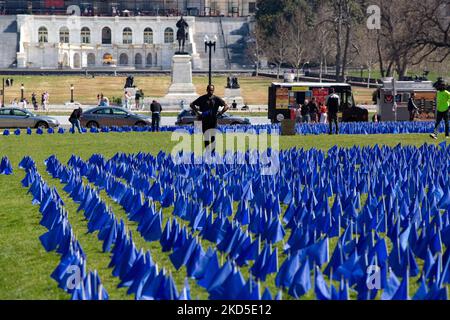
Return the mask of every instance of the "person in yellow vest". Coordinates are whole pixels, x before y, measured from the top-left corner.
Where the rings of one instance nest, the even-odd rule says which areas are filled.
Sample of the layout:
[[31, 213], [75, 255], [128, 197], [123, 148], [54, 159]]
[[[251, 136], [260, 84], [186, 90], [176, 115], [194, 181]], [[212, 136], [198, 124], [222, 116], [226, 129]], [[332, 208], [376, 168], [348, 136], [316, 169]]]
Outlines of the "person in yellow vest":
[[429, 135], [434, 139], [437, 139], [438, 131], [439, 126], [442, 120], [444, 120], [445, 126], [445, 133], [447, 140], [449, 137], [449, 117], [448, 113], [450, 104], [450, 92], [446, 90], [446, 87], [444, 83], [441, 83], [438, 87], [436, 102], [437, 106], [437, 116], [435, 128], [434, 133]]

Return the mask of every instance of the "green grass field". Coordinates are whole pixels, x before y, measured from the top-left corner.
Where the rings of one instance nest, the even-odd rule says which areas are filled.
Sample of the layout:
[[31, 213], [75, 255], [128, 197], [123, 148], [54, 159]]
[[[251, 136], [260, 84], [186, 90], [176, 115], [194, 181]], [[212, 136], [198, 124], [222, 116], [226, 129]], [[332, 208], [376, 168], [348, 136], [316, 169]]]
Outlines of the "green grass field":
[[[93, 105], [97, 105], [97, 94], [102, 93], [112, 101], [112, 97], [122, 98], [123, 94], [123, 86], [127, 77], [99, 76], [94, 78], [82, 76], [31, 76], [14, 76], [14, 86], [6, 88], [5, 103], [7, 105], [14, 99], [20, 100], [21, 94], [20, 88], [22, 83], [24, 84], [24, 96], [31, 102], [31, 93], [36, 92], [39, 104], [41, 92], [49, 91], [50, 109], [52, 104], [64, 104], [70, 100], [71, 95], [70, 88], [72, 83], [74, 86], [74, 100], [82, 104]], [[268, 88], [275, 80], [271, 78], [243, 76], [238, 79], [241, 86], [241, 93], [245, 103], [249, 105], [268, 105]], [[166, 95], [171, 81], [169, 76], [135, 76], [135, 84], [144, 91], [145, 97], [162, 97]], [[361, 88], [354, 87], [354, 93], [357, 104], [371, 104], [373, 89]], [[201, 94], [206, 93], [206, 88], [208, 81], [208, 76], [193, 76], [193, 82], [196, 87], [197, 93]], [[226, 84], [226, 76], [216, 76], [212, 78], [216, 88], [216, 95], [223, 96]], [[0, 75], [0, 77], [12, 77], [8, 76]]]
[[[20, 136], [0, 136], [0, 157], [8, 156], [14, 168], [14, 174], [10, 176], [0, 175], [0, 255], [0, 299], [68, 299], [69, 295], [59, 288], [50, 275], [58, 264], [60, 257], [55, 253], [46, 253], [38, 238], [47, 230], [39, 224], [41, 216], [37, 207], [31, 204], [32, 198], [21, 185], [21, 181], [26, 174], [17, 168], [19, 162], [25, 156], [31, 156], [36, 162], [39, 171], [48, 184], [56, 186], [65, 203], [69, 213], [69, 218], [78, 239], [87, 255], [87, 267], [91, 270], [97, 269], [104, 286], [112, 299], [133, 299], [132, 295], [127, 297], [125, 288], [117, 289], [119, 280], [111, 275], [112, 270], [107, 268], [110, 260], [109, 254], [101, 252], [101, 243], [95, 234], [87, 234], [87, 224], [81, 213], [76, 213], [77, 206], [62, 189], [62, 185], [47, 174], [43, 161], [52, 154], [56, 155], [61, 162], [66, 163], [73, 153], [86, 160], [95, 152], [111, 158], [116, 152], [135, 153], [141, 151], [156, 154], [161, 150], [169, 153], [176, 142], [170, 142], [170, 133], [111, 133], [107, 134]], [[440, 143], [431, 139], [426, 135], [412, 135], [326, 136], [296, 136], [280, 138], [280, 148], [285, 149], [294, 147], [303, 148], [318, 148], [326, 150], [335, 145], [346, 147], [357, 145], [385, 145], [394, 146], [401, 142], [402, 144], [419, 146], [425, 143]], [[101, 197], [112, 207], [116, 217], [125, 219], [127, 225], [133, 232], [133, 238], [138, 247], [151, 250], [152, 257], [159, 265], [172, 272], [178, 288], [182, 287], [185, 275], [185, 268], [177, 272], [171, 264], [167, 253], [162, 253], [158, 242], [149, 244], [136, 231], [136, 224], [127, 220], [125, 212], [102, 192]], [[192, 298], [207, 299], [207, 292], [190, 281]], [[272, 274], [261, 288], [268, 285], [273, 295], [277, 292]], [[411, 295], [417, 288], [415, 282], [411, 281]], [[303, 299], [314, 299], [314, 293], [310, 292]], [[164, 210], [165, 219], [171, 214], [171, 210]], [[334, 249], [334, 243], [330, 243], [330, 255]], [[243, 268], [243, 274], [248, 275], [248, 268]], [[202, 241], [204, 249], [208, 244]], [[284, 294], [285, 300], [289, 296]]]

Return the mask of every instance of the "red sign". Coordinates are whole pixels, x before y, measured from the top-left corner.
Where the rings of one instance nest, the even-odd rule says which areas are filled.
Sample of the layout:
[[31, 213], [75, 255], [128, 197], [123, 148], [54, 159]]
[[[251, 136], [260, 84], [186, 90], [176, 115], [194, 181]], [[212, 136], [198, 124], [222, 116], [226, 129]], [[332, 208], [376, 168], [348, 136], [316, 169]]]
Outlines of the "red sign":
[[55, 7], [61, 8], [64, 7], [64, 0], [45, 0], [45, 4], [44, 4], [46, 8], [50, 8]]
[[313, 91], [313, 97], [317, 98], [316, 99], [317, 104], [321, 104], [320, 103], [324, 104], [326, 103], [326, 99], [329, 93], [329, 90], [325, 88], [314, 88]]

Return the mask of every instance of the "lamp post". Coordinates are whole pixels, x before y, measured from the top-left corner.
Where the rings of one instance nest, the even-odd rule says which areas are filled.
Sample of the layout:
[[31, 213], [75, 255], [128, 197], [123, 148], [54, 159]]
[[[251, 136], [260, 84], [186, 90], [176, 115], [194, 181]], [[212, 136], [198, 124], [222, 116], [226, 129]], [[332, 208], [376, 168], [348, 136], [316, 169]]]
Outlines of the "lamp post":
[[23, 102], [24, 98], [24, 85], [22, 82], [21, 87], [21, 102]]
[[303, 63], [301, 70], [302, 70], [303, 75], [305, 75], [305, 66], [308, 65], [309, 65], [309, 61], [305, 61], [307, 62]]
[[2, 98], [1, 107], [4, 108], [5, 106], [4, 101], [5, 103], [5, 80], [3, 77], [2, 82]]
[[70, 88], [71, 92], [71, 98], [70, 102], [73, 103], [74, 103], [74, 86], [72, 83]]
[[209, 49], [209, 85], [213, 84], [212, 83], [212, 69], [211, 65], [212, 55], [212, 50], [214, 47], [214, 53], [216, 49], [216, 44], [217, 38], [216, 34], [212, 40], [206, 35], [205, 36], [204, 40], [205, 46], [205, 52], [208, 52], [208, 47]]

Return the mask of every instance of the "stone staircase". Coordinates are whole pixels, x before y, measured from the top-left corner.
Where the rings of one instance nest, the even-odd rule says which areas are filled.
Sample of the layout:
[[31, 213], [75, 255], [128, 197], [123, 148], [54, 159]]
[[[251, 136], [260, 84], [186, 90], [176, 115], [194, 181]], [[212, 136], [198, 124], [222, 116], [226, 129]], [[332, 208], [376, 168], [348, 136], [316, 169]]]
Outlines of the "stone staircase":
[[221, 25], [223, 30], [224, 38], [228, 52], [229, 58], [229, 64], [232, 69], [242, 69], [249, 68], [253, 65], [248, 58], [246, 53], [248, 36], [250, 35], [248, 18], [246, 17], [233, 18], [223, 17], [221, 20]]
[[18, 47], [19, 43], [18, 38], [17, 21], [16, 16], [0, 16], [0, 43], [2, 47], [0, 51], [0, 67], [5, 68], [13, 67], [16, 60], [16, 56], [18, 51]]
[[194, 66], [195, 69], [208, 70], [209, 60], [209, 52], [205, 52], [204, 40], [206, 34], [211, 38], [215, 35], [217, 36], [216, 51], [212, 53], [212, 70], [224, 70], [228, 69], [228, 61], [227, 54], [225, 46], [224, 38], [220, 26], [220, 19], [216, 17], [196, 17], [195, 23], [195, 27], [194, 42], [195, 42], [198, 54], [199, 54], [200, 66]]

